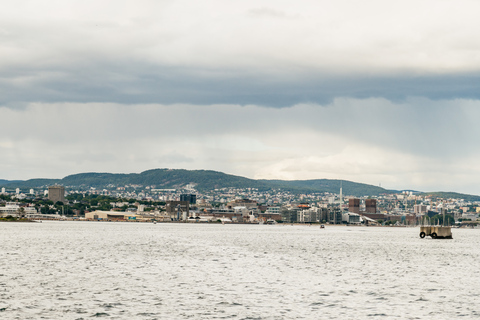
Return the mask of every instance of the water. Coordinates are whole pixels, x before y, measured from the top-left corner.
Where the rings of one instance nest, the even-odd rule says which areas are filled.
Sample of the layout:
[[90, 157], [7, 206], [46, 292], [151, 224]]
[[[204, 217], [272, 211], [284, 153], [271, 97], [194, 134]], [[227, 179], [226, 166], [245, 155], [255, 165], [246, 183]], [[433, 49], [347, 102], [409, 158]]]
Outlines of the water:
[[0, 223], [0, 319], [87, 319], [101, 317], [116, 319], [367, 319], [375, 318], [394, 319], [443, 319], [480, 317], [478, 309], [480, 276], [480, 230], [453, 229], [454, 240], [419, 239], [419, 228], [386, 228], [331, 226], [321, 229], [317, 226], [182, 224], [162, 224], [87, 222], [45, 222], [41, 223]]

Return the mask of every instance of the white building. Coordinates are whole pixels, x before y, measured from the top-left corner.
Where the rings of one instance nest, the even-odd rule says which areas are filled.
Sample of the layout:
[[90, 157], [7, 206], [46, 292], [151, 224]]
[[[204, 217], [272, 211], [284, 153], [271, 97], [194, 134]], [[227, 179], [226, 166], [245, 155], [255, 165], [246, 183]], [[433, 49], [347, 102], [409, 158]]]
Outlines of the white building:
[[345, 222], [349, 224], [360, 224], [362, 221], [361, 216], [358, 214], [350, 212], [347, 212], [342, 214], [342, 222]]
[[463, 213], [461, 218], [464, 219], [470, 219], [472, 221], [476, 221], [479, 216], [479, 214], [475, 213]]
[[277, 206], [271, 206], [270, 208], [269, 206], [265, 212], [267, 214], [280, 214], [280, 210], [281, 208]]
[[25, 214], [36, 214], [37, 212], [36, 208], [34, 207], [22, 207], [16, 202], [7, 202], [5, 207], [0, 207], [0, 216], [4, 217], [8, 216], [12, 216], [16, 217], [20, 215], [20, 213]]

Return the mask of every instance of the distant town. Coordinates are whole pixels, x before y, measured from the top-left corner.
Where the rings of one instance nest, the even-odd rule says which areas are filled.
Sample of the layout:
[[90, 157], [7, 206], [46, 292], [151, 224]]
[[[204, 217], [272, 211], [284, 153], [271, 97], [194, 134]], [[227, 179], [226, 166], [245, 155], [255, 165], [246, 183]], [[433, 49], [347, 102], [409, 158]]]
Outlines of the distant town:
[[22, 190], [18, 188], [11, 190], [2, 187], [0, 195], [0, 219], [37, 219], [115, 221], [188, 222], [257, 223], [297, 223], [385, 225], [415, 225], [423, 222], [442, 223], [445, 215], [445, 224], [476, 225], [480, 211], [480, 203], [475, 201], [467, 201], [460, 199], [444, 199], [439, 197], [420, 195], [407, 191], [395, 194], [387, 194], [369, 197], [356, 197], [342, 194], [342, 189], [336, 194], [327, 192], [296, 194], [286, 191], [277, 190], [261, 191], [255, 188], [222, 188], [204, 192], [197, 191], [193, 183], [177, 189], [158, 189], [154, 186], [130, 185], [112, 186], [102, 189], [90, 188], [79, 190], [58, 185]]

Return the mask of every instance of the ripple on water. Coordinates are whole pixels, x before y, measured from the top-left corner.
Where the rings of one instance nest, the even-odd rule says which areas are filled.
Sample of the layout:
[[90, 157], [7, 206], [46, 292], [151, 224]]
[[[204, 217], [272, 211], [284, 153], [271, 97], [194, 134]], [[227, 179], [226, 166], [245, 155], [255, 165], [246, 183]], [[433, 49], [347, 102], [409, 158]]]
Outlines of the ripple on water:
[[399, 318], [403, 319], [479, 317], [475, 308], [479, 295], [471, 283], [480, 283], [480, 274], [475, 266], [479, 260], [480, 230], [456, 230], [455, 239], [450, 241], [427, 241], [419, 239], [416, 228], [346, 228], [329, 226], [323, 230], [299, 226], [277, 226], [158, 224], [74, 222], [47, 222], [40, 224], [3, 224], [0, 236], [0, 280], [0, 319], [26, 318], [71, 319], [98, 317], [128, 319], [142, 318], [163, 319], [310, 319], [314, 318], [339, 319]]

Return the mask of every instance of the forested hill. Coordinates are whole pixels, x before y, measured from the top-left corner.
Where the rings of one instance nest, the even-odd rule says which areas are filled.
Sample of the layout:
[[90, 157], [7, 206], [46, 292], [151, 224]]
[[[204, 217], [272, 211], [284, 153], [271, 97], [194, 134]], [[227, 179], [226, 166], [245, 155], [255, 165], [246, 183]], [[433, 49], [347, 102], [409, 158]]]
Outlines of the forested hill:
[[193, 183], [199, 191], [203, 191], [221, 188], [231, 187], [236, 188], [257, 188], [262, 191], [274, 189], [279, 189], [296, 193], [313, 192], [322, 192], [339, 193], [340, 185], [342, 181], [343, 190], [344, 194], [360, 196], [367, 195], [376, 195], [384, 193], [390, 193], [390, 191], [376, 186], [348, 181], [342, 180], [327, 180], [329, 179], [287, 181], [283, 180], [256, 180], [215, 171], [205, 170], [159, 169], [154, 169], [138, 173], [124, 174], [102, 173], [83, 173], [70, 175], [62, 179], [33, 179], [25, 181], [8, 181], [0, 184], [12, 188], [16, 187], [27, 188], [45, 187], [49, 185], [58, 184], [70, 187], [89, 187], [104, 188], [108, 186], [143, 185], [144, 186], [155, 186], [155, 188], [181, 188], [188, 184]]
[[476, 195], [464, 194], [453, 192], [429, 192], [420, 194], [425, 196], [428, 195], [444, 199], [462, 199], [466, 201], [480, 201], [480, 196]]
[[[262, 191], [276, 189], [297, 193], [326, 192], [339, 194], [340, 184], [342, 184], [344, 195], [363, 196], [374, 196], [387, 193], [400, 192], [393, 190], [389, 190], [376, 186], [344, 180], [336, 180], [322, 179], [285, 181], [287, 180], [256, 180], [209, 170], [160, 169], [155, 169], [137, 173], [125, 174], [103, 173], [83, 173], [70, 175], [62, 179], [32, 179], [24, 181], [14, 180], [0, 180], [0, 187], [5, 187], [10, 191], [17, 187], [28, 193], [29, 188], [43, 188], [55, 184], [63, 185], [69, 188], [85, 188], [89, 187], [102, 188], [115, 187], [129, 185], [152, 186], [159, 189], [166, 188], [173, 188], [178, 189], [184, 187], [188, 184], [193, 183], [199, 191], [206, 191], [214, 189], [233, 187], [234, 188], [257, 188]], [[448, 192], [430, 192], [422, 194], [446, 198], [464, 199], [468, 201], [480, 201], [480, 196]]]
[[317, 179], [313, 180], [295, 180], [291, 181], [279, 180], [260, 180], [263, 181], [267, 181], [272, 184], [280, 186], [284, 188], [304, 188], [332, 193], [339, 193], [340, 187], [341, 185], [343, 189], [343, 193], [347, 195], [364, 196], [370, 196], [396, 192], [396, 191], [389, 190], [376, 186], [344, 180]]

